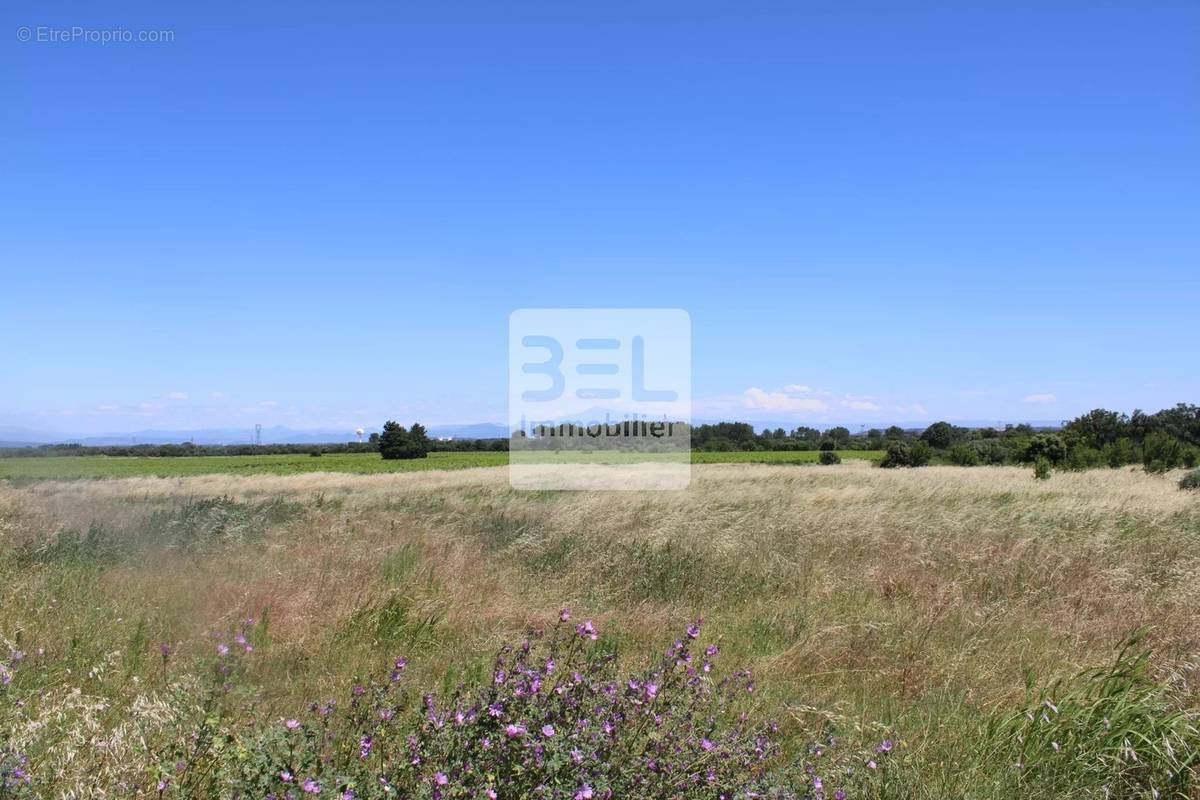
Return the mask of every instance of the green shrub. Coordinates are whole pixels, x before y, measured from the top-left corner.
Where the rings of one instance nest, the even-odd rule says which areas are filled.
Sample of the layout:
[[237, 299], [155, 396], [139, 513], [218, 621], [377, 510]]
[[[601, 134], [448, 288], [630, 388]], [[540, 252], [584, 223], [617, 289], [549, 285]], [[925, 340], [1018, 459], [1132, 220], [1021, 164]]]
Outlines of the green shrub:
[[1104, 461], [1110, 468], [1117, 468], [1137, 461], [1138, 457], [1132, 441], [1128, 438], [1121, 438], [1111, 444], [1105, 445], [1101, 452]]
[[841, 458], [837, 453], [830, 450], [824, 450], [820, 452], [819, 461], [820, 465], [832, 465], [841, 463]]
[[979, 455], [976, 449], [972, 445], [965, 443], [961, 443], [953, 446], [949, 453], [949, 458], [952, 463], [961, 466], [975, 466], [979, 464]]
[[1064, 463], [1065, 468], [1072, 470], [1083, 470], [1098, 467], [1104, 464], [1105, 460], [1101, 451], [1094, 448], [1080, 445], [1070, 449]]
[[1163, 431], [1154, 431], [1146, 436], [1142, 445], [1142, 458], [1145, 471], [1154, 473], [1168, 471], [1180, 466], [1183, 462], [1185, 451], [1184, 447], [1178, 439]]
[[1034, 464], [1034, 477], [1039, 480], [1047, 480], [1051, 475], [1051, 462], [1046, 457], [1038, 457]]
[[831, 452], [835, 450], [836, 444], [833, 440], [829, 439], [825, 439], [820, 443], [819, 448], [823, 452]]
[[1005, 441], [997, 439], [989, 439], [971, 443], [976, 452], [979, 463], [990, 465], [1000, 465], [1014, 461], [1013, 452]]
[[1195, 490], [1200, 489], [1200, 470], [1195, 470], [1185, 475], [1179, 482], [1179, 488], [1183, 490]]
[[907, 442], [894, 441], [889, 444], [884, 457], [879, 465], [884, 468], [907, 467], [917, 467], [927, 465], [932, 455], [932, 448], [925, 442], [919, 440], [911, 443]]
[[1059, 435], [1042, 433], [1034, 436], [1025, 447], [1024, 460], [1028, 462], [1036, 462], [1039, 458], [1043, 458], [1055, 465], [1061, 463], [1067, 455], [1067, 449], [1064, 441]]

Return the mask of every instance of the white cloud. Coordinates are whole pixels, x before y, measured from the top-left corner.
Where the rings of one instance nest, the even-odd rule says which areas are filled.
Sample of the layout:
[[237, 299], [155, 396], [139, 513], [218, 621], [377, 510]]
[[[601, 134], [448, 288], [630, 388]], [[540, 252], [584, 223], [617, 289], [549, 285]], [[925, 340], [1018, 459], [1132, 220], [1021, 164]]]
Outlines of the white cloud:
[[828, 411], [829, 406], [821, 399], [799, 397], [783, 392], [765, 391], [756, 387], [752, 387], [743, 392], [743, 406], [748, 409], [779, 411], [814, 412]]
[[849, 408], [860, 411], [876, 412], [881, 411], [883, 407], [879, 404], [869, 399], [864, 398], [854, 399], [848, 398], [842, 401], [842, 405]]
[[812, 390], [810, 386], [798, 384], [790, 384], [783, 387], [782, 391], [787, 394], [808, 394], [812, 392]]
[[1022, 399], [1023, 403], [1044, 404], [1056, 403], [1057, 399], [1055, 395], [1051, 393], [1041, 393], [1037, 394], [1032, 394], [1027, 396]]
[[210, 391], [210, 397], [214, 399], [222, 399], [226, 397], [226, 393], [219, 391]]
[[111, 404], [105, 404], [97, 406], [96, 410], [100, 412], [111, 413], [119, 411], [119, 406]]
[[258, 403], [258, 406], [264, 408], [272, 408], [277, 407], [281, 404], [277, 401], [271, 400], [265, 400]]
[[189, 396], [187, 393], [180, 391], [172, 391], [165, 395], [166, 399], [170, 400], [174, 400], [178, 401], [187, 400]]

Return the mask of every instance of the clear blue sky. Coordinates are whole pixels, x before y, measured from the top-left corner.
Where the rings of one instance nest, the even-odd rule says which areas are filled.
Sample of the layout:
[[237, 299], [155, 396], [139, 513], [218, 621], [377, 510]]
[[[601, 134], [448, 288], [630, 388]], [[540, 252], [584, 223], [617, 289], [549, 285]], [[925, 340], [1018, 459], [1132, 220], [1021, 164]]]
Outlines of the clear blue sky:
[[[387, 415], [439, 424], [504, 418], [507, 316], [515, 307], [667, 306], [688, 309], [694, 325], [694, 389], [698, 416], [865, 422], [926, 419], [1059, 419], [1099, 405], [1127, 410], [1200, 400], [1200, 47], [1200, 5], [1194, 2], [1108, 3], [361, 3], [156, 3], [7, 2], [0, 31], [0, 425], [87, 432], [263, 423], [298, 427], [376, 425]], [[174, 31], [169, 43], [36, 42], [38, 27]]]

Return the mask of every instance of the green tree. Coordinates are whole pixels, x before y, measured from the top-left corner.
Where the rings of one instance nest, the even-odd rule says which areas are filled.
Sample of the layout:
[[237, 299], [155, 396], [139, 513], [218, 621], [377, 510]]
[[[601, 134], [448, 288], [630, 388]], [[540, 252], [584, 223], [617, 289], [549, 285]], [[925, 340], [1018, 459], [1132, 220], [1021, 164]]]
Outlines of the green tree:
[[952, 425], [944, 421], [938, 421], [931, 425], [921, 434], [920, 438], [932, 447], [941, 450], [947, 449], [964, 438], [965, 430]]
[[920, 440], [913, 442], [906, 442], [894, 441], [889, 444], [884, 457], [879, 464], [884, 468], [909, 467], [918, 467], [927, 465], [933, 452], [927, 442]]
[[1070, 442], [1101, 450], [1129, 433], [1129, 418], [1123, 413], [1101, 409], [1094, 409], [1086, 414], [1076, 418], [1065, 424], [1062, 431], [1065, 438]]
[[1059, 465], [1067, 455], [1067, 448], [1062, 438], [1056, 434], [1041, 433], [1032, 437], [1025, 449], [1024, 456], [1025, 461], [1036, 461], [1040, 458], [1046, 459], [1053, 465]]
[[1158, 427], [1177, 439], [1195, 446], [1200, 446], [1200, 406], [1181, 403], [1172, 408], [1160, 411], [1153, 416]]
[[1164, 472], [1180, 466], [1183, 462], [1184, 448], [1179, 440], [1165, 431], [1152, 431], [1145, 439], [1143, 443], [1142, 452], [1144, 468], [1148, 472]]
[[409, 430], [410, 450], [409, 458], [422, 458], [426, 457], [431, 447], [431, 443], [426, 431], [425, 427], [418, 423], [414, 423]]
[[844, 448], [849, 445], [851, 437], [850, 431], [846, 427], [839, 426], [829, 429], [825, 434], [827, 438], [832, 440], [838, 448]]
[[412, 456], [407, 455], [410, 443], [408, 431], [396, 421], [388, 420], [383, 426], [379, 441], [379, 448], [382, 458], [388, 460], [408, 458]]

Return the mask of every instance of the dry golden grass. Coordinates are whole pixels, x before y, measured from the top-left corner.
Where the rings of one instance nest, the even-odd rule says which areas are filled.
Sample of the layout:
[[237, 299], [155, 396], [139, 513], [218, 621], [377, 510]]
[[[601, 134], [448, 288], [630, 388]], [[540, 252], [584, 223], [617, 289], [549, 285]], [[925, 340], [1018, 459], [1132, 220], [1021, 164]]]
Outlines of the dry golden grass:
[[[688, 491], [659, 493], [532, 493], [512, 491], [500, 469], [368, 475], [209, 476], [39, 483], [1, 491], [0, 503], [21, 513], [5, 535], [37, 537], [61, 528], [85, 529], [96, 521], [118, 532], [191, 498], [225, 496], [248, 504], [281, 498], [303, 504], [305, 513], [268, 531], [261, 541], [194, 554], [152, 553], [108, 567], [80, 591], [124, 620], [153, 619], [156, 634], [188, 643], [246, 613], [269, 612], [278, 655], [289, 677], [284, 697], [382, 656], [381, 646], [424, 649], [437, 671], [453, 661], [480, 657], [505, 635], [571, 604], [616, 626], [634, 647], [659, 641], [669, 625], [702, 613], [744, 658], [766, 668], [772, 692], [786, 698], [885, 696], [907, 704], [933, 691], [950, 690], [987, 702], [1019, 692], [1024, 668], [1059, 673], [1102, 658], [1130, 630], [1149, 625], [1159, 659], [1190, 675], [1189, 656], [1200, 651], [1196, 606], [1200, 593], [1200, 513], [1194, 496], [1177, 490], [1172, 478], [1127, 470], [1060, 474], [1039, 483], [1025, 469], [936, 467], [917, 470], [879, 470], [860, 463], [829, 468], [752, 465], [697, 466]], [[367, 610], [380, 608], [403, 597], [394, 640], [352, 628]], [[56, 615], [10, 617], [5, 625], [50, 640], [71, 609], [60, 607]], [[9, 589], [28, 597], [40, 578], [29, 573]], [[403, 575], [388, 568], [397, 553], [412, 553]]]
[[[410, 656], [419, 682], [436, 687], [484, 673], [495, 648], [529, 626], [544, 624], [564, 604], [596, 620], [629, 659], [643, 656], [693, 617], [703, 616], [731, 663], [757, 669], [763, 705], [780, 717], [810, 718], [815, 708], [896, 726], [914, 748], [942, 746], [952, 717], [1009, 705], [1023, 696], [1027, 669], [1046, 679], [1106, 661], [1129, 632], [1145, 627], [1158, 674], [1193, 697], [1200, 646], [1200, 501], [1176, 488], [1175, 478], [1126, 469], [1067, 473], [1036, 482], [1027, 469], [935, 467], [892, 471], [849, 462], [838, 466], [698, 465], [686, 492], [514, 492], [502, 468], [388, 474], [216, 475], [0, 485], [0, 547], [10, 555], [0, 587], [0, 636], [64, 661], [67, 683], [118, 653], [133, 679], [153, 680], [158, 642], [171, 642], [183, 661], [211, 652], [213, 632], [226, 631], [245, 615], [268, 616], [269, 639], [253, 666], [268, 713], [285, 714], [318, 696], [331, 695], [400, 652]], [[257, 520], [254, 536], [185, 549], [155, 545], [156, 526], [203, 498], [228, 498], [233, 517]], [[68, 529], [84, 531], [95, 524], [138, 543], [132, 551], [95, 563], [16, 558]], [[291, 505], [277, 519], [253, 515], [277, 500]]]

